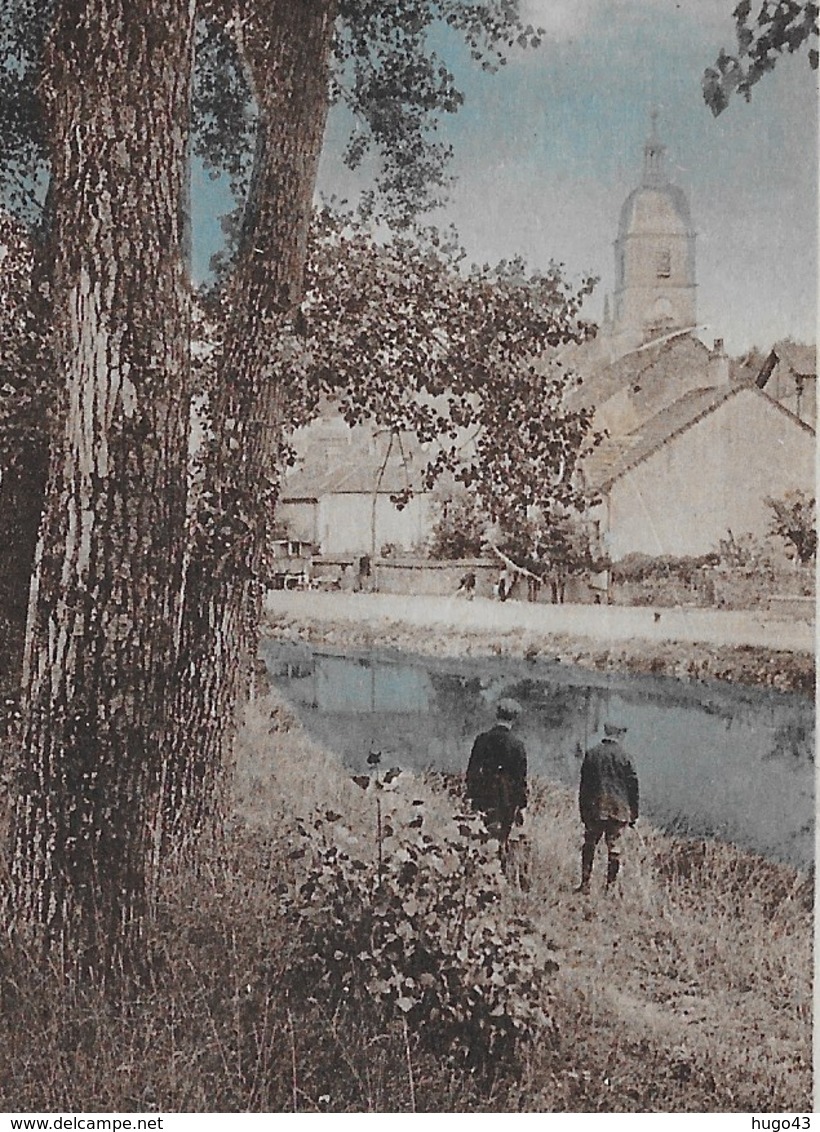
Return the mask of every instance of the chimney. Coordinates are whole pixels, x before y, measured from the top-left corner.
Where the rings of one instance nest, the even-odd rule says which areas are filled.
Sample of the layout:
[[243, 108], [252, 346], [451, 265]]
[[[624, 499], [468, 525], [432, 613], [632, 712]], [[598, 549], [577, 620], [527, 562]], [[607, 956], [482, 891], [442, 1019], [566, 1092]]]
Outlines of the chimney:
[[722, 338], [716, 338], [710, 354], [708, 364], [708, 375], [710, 387], [728, 385], [730, 380], [730, 373], [729, 358], [725, 351]]

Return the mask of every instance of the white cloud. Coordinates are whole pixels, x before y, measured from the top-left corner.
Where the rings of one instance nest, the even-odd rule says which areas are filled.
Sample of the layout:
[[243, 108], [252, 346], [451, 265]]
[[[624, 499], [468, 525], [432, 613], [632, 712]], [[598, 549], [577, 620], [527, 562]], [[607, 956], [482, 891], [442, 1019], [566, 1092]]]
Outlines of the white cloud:
[[550, 38], [564, 40], [572, 38], [584, 32], [589, 24], [594, 10], [600, 6], [600, 0], [521, 0], [521, 14], [523, 21], [544, 29]]
[[728, 41], [733, 31], [732, 9], [734, 0], [521, 0], [521, 14], [524, 21], [543, 28], [550, 38], [561, 41], [572, 39], [594, 29], [596, 24], [610, 23], [614, 18], [645, 23], [661, 16], [675, 17], [688, 24], [695, 24], [702, 30], [706, 27], [718, 34], [723, 33]]

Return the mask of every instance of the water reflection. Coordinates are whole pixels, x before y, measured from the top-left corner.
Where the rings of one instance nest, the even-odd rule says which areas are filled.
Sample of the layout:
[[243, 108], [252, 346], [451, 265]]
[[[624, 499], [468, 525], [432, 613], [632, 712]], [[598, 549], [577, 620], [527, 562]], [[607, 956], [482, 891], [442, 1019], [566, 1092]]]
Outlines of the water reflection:
[[641, 782], [643, 814], [662, 826], [698, 836], [717, 836], [776, 858], [807, 866], [813, 859], [814, 778], [814, 705], [806, 699], [762, 690], [715, 685], [686, 685], [664, 678], [610, 676], [539, 662], [534, 665], [508, 659], [456, 660], [331, 655], [277, 642], [267, 642], [262, 651], [273, 680], [297, 707], [310, 733], [339, 755], [353, 772], [365, 770], [368, 752], [381, 750], [384, 764], [419, 770], [431, 767], [451, 772], [463, 772], [474, 736], [491, 723], [495, 700], [512, 694], [524, 707], [519, 729], [529, 752], [530, 773], [576, 785], [581, 753], [600, 733], [611, 712], [629, 724], [628, 746], [635, 759]]

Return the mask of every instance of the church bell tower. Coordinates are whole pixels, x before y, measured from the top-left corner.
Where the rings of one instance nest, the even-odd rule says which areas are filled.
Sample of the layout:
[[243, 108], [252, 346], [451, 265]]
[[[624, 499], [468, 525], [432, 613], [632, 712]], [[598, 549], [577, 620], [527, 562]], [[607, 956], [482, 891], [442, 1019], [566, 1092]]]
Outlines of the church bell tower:
[[650, 133], [644, 147], [643, 177], [640, 185], [629, 194], [621, 210], [615, 253], [616, 284], [609, 332], [616, 340], [618, 353], [626, 352], [644, 343], [679, 330], [694, 329], [696, 321], [695, 234], [685, 193], [669, 181], [665, 167], [665, 147], [658, 136], [657, 113], [653, 112]]

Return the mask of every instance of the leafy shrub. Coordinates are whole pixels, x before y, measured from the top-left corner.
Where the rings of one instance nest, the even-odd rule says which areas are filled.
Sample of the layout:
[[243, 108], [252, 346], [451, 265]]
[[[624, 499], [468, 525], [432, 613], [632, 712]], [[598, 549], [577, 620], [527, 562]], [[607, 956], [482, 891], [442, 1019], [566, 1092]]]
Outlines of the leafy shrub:
[[791, 555], [795, 556], [800, 563], [806, 564], [817, 556], [816, 507], [814, 497], [800, 490], [793, 490], [780, 499], [767, 497], [765, 501], [771, 512], [769, 531], [785, 543]]
[[487, 518], [474, 496], [461, 491], [439, 502], [438, 514], [431, 533], [428, 552], [431, 558], [442, 560], [455, 560], [480, 557], [486, 547], [485, 530]]
[[765, 578], [771, 582], [786, 563], [782, 553], [777, 553], [772, 541], [749, 532], [737, 535], [729, 531], [724, 539], [719, 540], [717, 556], [719, 565], [736, 573]]
[[[507, 884], [500, 869], [497, 843], [487, 839], [474, 815], [457, 816], [449, 832], [427, 833], [423, 799], [414, 799], [402, 829], [397, 812], [380, 821], [377, 859], [346, 850], [337, 842], [316, 843], [328, 826], [339, 819], [332, 811], [298, 827], [292, 856], [305, 855], [306, 875], [290, 885], [280, 907], [290, 924], [298, 953], [290, 961], [289, 993], [294, 999], [321, 1000], [331, 1012], [338, 1008], [358, 1010], [382, 1027], [400, 1021], [418, 1049], [438, 1052], [451, 1066], [481, 1070], [513, 1063], [521, 1050], [550, 1025], [544, 1011], [545, 981], [558, 965], [545, 957], [531, 923], [501, 906]], [[372, 780], [372, 793], [382, 790], [382, 781]]]
[[654, 556], [636, 552], [627, 555], [612, 566], [612, 579], [616, 582], [635, 582], [665, 580], [677, 578], [688, 583], [705, 566], [715, 565], [720, 560], [717, 553], [700, 556], [676, 556], [668, 555]]

